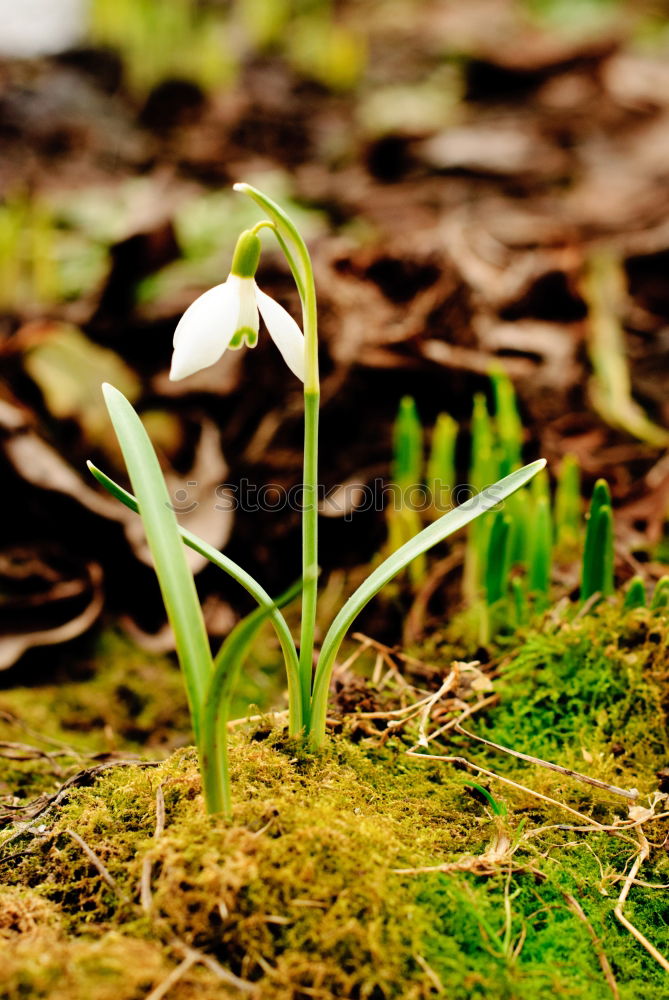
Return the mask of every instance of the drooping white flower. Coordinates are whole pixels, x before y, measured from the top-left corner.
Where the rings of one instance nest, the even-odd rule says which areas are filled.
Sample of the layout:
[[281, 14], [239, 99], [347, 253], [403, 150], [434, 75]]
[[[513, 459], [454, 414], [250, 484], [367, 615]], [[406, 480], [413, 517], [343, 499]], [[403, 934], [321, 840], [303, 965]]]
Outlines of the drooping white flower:
[[247, 231], [240, 236], [234, 256], [230, 274], [225, 282], [210, 289], [193, 302], [183, 315], [175, 331], [170, 379], [177, 381], [213, 364], [220, 358], [226, 349], [239, 349], [244, 343], [253, 348], [258, 339], [260, 313], [270, 335], [291, 371], [304, 382], [304, 337], [297, 323], [282, 306], [258, 288], [254, 277], [260, 253], [260, 242], [255, 232]]

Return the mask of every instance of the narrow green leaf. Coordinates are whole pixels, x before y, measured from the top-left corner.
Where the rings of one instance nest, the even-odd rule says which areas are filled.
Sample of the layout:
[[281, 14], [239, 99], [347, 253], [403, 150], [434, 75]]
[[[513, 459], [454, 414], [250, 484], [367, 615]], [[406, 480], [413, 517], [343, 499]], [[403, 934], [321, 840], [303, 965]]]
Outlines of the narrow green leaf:
[[125, 397], [111, 385], [103, 384], [103, 394], [120, 445], [134, 490], [168, 617], [174, 632], [178, 657], [183, 671], [196, 740], [199, 741], [202, 704], [213, 666], [210, 648], [194, 580], [186, 561], [176, 519], [156, 454], [138, 415]]
[[492, 509], [525, 484], [547, 463], [542, 459], [516, 471], [435, 521], [386, 559], [349, 598], [335, 618], [324, 640], [316, 671], [312, 700], [312, 716], [311, 737], [314, 745], [320, 746], [324, 739], [328, 690], [336, 655], [349, 627], [364, 607], [384, 586], [416, 557], [486, 512]]
[[[285, 619], [265, 589], [249, 574], [233, 560], [181, 525], [177, 525], [182, 541], [192, 549], [206, 558], [237, 582], [255, 599], [259, 606], [267, 609], [281, 646], [286, 667], [291, 718], [290, 723], [290, 735], [297, 735], [302, 728], [301, 705], [299, 695], [299, 664], [295, 645], [292, 635]], [[134, 512], [138, 512], [137, 499], [89, 461], [88, 468], [101, 485], [113, 496]]]

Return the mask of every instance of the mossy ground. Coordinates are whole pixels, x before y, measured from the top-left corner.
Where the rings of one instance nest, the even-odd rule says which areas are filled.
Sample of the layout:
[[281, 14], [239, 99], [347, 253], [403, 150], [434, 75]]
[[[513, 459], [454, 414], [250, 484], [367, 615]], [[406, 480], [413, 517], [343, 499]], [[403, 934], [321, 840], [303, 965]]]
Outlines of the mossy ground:
[[[359, 728], [349, 719], [323, 755], [313, 758], [279, 729], [243, 727], [233, 731], [234, 820], [230, 825], [205, 816], [194, 750], [182, 746], [156, 766], [113, 766], [83, 787], [75, 786], [35, 819], [9, 824], [0, 856], [0, 937], [6, 942], [0, 997], [102, 1000], [220, 998], [244, 995], [221, 977], [225, 969], [248, 982], [257, 1000], [479, 998], [490, 1000], [540, 1000], [558, 995], [579, 1000], [665, 998], [669, 976], [613, 916], [622, 881], [639, 848], [638, 830], [601, 830], [627, 817], [627, 800], [560, 774], [509, 757], [460, 735], [431, 745], [433, 752], [462, 757], [526, 787], [526, 792], [441, 761], [421, 761], [406, 755], [411, 725], [390, 738]], [[667, 628], [659, 615], [605, 606], [588, 616], [550, 615], [507, 650], [494, 681], [499, 700], [467, 721], [471, 732], [625, 788], [640, 788], [639, 804], [646, 806], [669, 762], [665, 712], [667, 701]], [[660, 951], [669, 952], [669, 898], [660, 886], [668, 882], [667, 821], [659, 818], [643, 824], [652, 851], [629, 895], [624, 912]], [[33, 720], [25, 693], [5, 692], [1, 703]], [[588, 823], [530, 793], [537, 792], [584, 814]], [[154, 837], [160, 795], [165, 803], [165, 829]], [[449, 669], [448, 651], [433, 647], [430, 659]], [[34, 761], [11, 761], [12, 774], [32, 769]], [[442, 872], [397, 872], [446, 864]]]

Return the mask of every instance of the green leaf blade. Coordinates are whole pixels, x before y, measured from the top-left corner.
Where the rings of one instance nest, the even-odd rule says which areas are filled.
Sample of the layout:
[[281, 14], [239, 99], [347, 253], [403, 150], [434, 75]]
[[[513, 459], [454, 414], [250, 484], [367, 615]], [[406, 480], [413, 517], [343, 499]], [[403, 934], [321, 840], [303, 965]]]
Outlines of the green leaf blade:
[[324, 739], [327, 702], [330, 678], [338, 650], [351, 624], [368, 602], [395, 576], [417, 557], [478, 517], [493, 508], [531, 480], [547, 463], [542, 459], [517, 470], [435, 521], [386, 559], [348, 599], [335, 618], [324, 640], [319, 659], [313, 688], [311, 737], [313, 745], [320, 746]]
[[178, 656], [184, 675], [196, 739], [199, 739], [201, 710], [213, 664], [203, 617], [192, 574], [186, 561], [176, 519], [156, 454], [139, 417], [125, 396], [109, 384], [103, 384], [103, 392], [108, 411], [124, 457], [142, 520], [167, 614], [174, 632]]

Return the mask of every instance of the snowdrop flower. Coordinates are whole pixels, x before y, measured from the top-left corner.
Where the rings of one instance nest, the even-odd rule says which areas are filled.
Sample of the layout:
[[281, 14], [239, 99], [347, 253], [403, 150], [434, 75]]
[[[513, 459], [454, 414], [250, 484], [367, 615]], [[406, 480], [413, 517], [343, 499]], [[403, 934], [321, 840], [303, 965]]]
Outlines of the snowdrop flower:
[[229, 276], [225, 282], [210, 289], [193, 302], [183, 315], [175, 331], [170, 379], [176, 381], [187, 377], [219, 360], [226, 349], [239, 349], [245, 342], [249, 348], [257, 345], [260, 313], [270, 335], [291, 371], [304, 382], [304, 337], [297, 323], [282, 306], [258, 288], [254, 278], [262, 246], [255, 230], [248, 230], [241, 234], [237, 243]]

